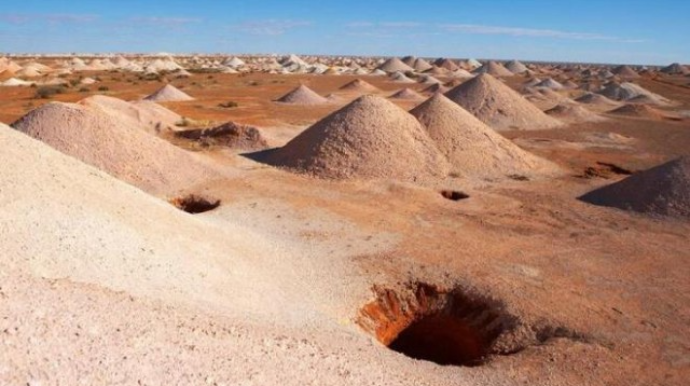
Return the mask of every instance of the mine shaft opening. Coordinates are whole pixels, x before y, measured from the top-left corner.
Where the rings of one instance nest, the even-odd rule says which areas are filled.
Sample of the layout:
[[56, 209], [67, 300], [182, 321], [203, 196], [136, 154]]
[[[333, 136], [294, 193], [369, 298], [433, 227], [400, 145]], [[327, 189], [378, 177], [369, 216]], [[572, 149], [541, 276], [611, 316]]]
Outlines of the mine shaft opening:
[[465, 366], [478, 366], [484, 364], [494, 354], [500, 353], [493, 346], [500, 335], [514, 328], [514, 319], [503, 311], [502, 304], [477, 294], [468, 294], [460, 289], [444, 290], [425, 284], [416, 284], [413, 290], [402, 293], [391, 290], [375, 289], [376, 300], [364, 306], [360, 312], [359, 325], [376, 337], [379, 341], [390, 349], [414, 359], [430, 361], [442, 365]]
[[466, 199], [470, 197], [469, 195], [465, 193], [460, 191], [450, 190], [443, 190], [439, 193], [445, 198], [452, 201], [458, 201]]
[[191, 214], [197, 214], [207, 212], [215, 209], [220, 206], [221, 202], [220, 200], [215, 200], [192, 194], [186, 196], [173, 199], [171, 203], [179, 209]]
[[396, 339], [387, 346], [393, 350], [415, 359], [431, 361], [441, 365], [472, 366], [481, 365], [487, 356], [487, 345], [481, 332], [461, 319], [446, 315], [439, 314], [427, 316], [413, 323], [399, 334]]

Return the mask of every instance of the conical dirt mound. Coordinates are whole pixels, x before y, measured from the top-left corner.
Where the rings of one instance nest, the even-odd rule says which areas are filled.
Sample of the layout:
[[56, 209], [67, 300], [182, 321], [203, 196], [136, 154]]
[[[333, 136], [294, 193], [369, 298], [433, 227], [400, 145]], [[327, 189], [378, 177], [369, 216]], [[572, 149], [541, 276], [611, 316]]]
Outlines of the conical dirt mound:
[[391, 80], [395, 82], [402, 83], [415, 83], [415, 81], [406, 76], [404, 73], [400, 72], [394, 72], [390, 77]]
[[672, 116], [663, 111], [647, 105], [641, 104], [627, 104], [610, 111], [608, 112], [611, 114], [622, 116], [651, 119], [661, 119], [672, 118]]
[[390, 96], [389, 98], [394, 99], [399, 99], [414, 100], [423, 99], [424, 97], [413, 90], [412, 90], [408, 88], [404, 88]]
[[441, 93], [441, 94], [445, 93], [449, 91], [449, 88], [441, 84], [433, 84], [421, 91], [424, 93], [428, 93], [432, 94]]
[[512, 89], [488, 74], [482, 74], [461, 84], [448, 92], [446, 96], [473, 114], [482, 121], [497, 130], [508, 130], [512, 129], [525, 130], [533, 130], [553, 128], [560, 126], [561, 122], [548, 116]]
[[674, 63], [670, 65], [661, 69], [660, 72], [667, 74], [678, 75], [684, 75], [690, 73], [690, 69], [678, 63]]
[[309, 88], [305, 85], [301, 85], [294, 89], [285, 95], [275, 101], [289, 104], [308, 105], [314, 105], [328, 103], [329, 101]]
[[551, 78], [548, 78], [538, 83], [535, 87], [539, 87], [546, 88], [554, 90], [560, 90], [564, 88], [564, 86], [560, 83]]
[[458, 65], [451, 60], [447, 58], [439, 58], [433, 63], [438, 67], [443, 68], [447, 70], [454, 71], [458, 69], [459, 69]]
[[529, 69], [522, 63], [516, 60], [512, 60], [505, 65], [505, 68], [515, 74], [520, 74], [525, 72]]
[[380, 66], [376, 69], [391, 73], [400, 71], [401, 72], [414, 71], [414, 69], [408, 65], [398, 58], [394, 57], [387, 60]]
[[448, 169], [447, 163], [423, 128], [415, 118], [386, 99], [375, 96], [364, 96], [323, 119], [307, 129], [283, 147], [272, 152], [264, 158], [267, 163], [324, 178], [341, 179], [362, 178], [360, 179], [387, 178], [405, 180], [414, 180], [446, 176]]
[[356, 79], [339, 88], [340, 90], [350, 92], [373, 93], [381, 91], [376, 87], [365, 81], [360, 79]]
[[475, 74], [482, 74], [486, 73], [493, 76], [502, 77], [507, 77], [515, 75], [509, 70], [499, 63], [491, 61], [479, 68], [474, 71]]
[[82, 105], [55, 102], [44, 105], [30, 112], [12, 125], [16, 129], [44, 142], [54, 148], [153, 194], [169, 193], [188, 188], [193, 185], [218, 176], [217, 172], [198, 157], [148, 133], [128, 119], [115, 114], [110, 114], [100, 109]]
[[582, 200], [596, 205], [613, 207], [645, 213], [677, 217], [690, 218], [690, 157], [685, 156], [645, 171], [637, 173], [618, 182], [591, 192], [581, 197]]
[[634, 83], [626, 82], [620, 84], [613, 82], [611, 82], [601, 91], [599, 93], [611, 99], [621, 101], [627, 101], [640, 96], [646, 96], [649, 100], [654, 102], [654, 104], [663, 105], [669, 104], [671, 101], [660, 95], [654, 93]]
[[637, 72], [630, 67], [626, 65], [622, 65], [617, 67], [612, 70], [612, 73], [621, 77], [622, 78], [626, 78], [630, 79], [639, 78], [640, 76]]
[[414, 62], [412, 66], [415, 70], [419, 72], [423, 72], [428, 70], [432, 68], [432, 65], [425, 60], [421, 58], [417, 58]]
[[546, 111], [547, 115], [560, 119], [563, 121], [574, 123], [583, 122], [600, 122], [606, 119], [590, 111], [583, 107], [576, 104], [568, 103], [562, 103], [553, 108]]
[[195, 99], [170, 84], [168, 84], [163, 87], [157, 91], [143, 99], [156, 102], [190, 101]]
[[512, 175], [532, 176], [537, 175], [553, 175], [559, 173], [559, 168], [550, 162], [524, 151], [507, 139], [503, 137], [471, 114], [441, 94], [437, 94], [409, 112], [423, 124], [441, 152], [449, 161], [453, 172], [464, 175], [481, 178], [500, 178]]
[[618, 106], [621, 104], [618, 102], [610, 99], [602, 95], [593, 93], [587, 93], [574, 100], [578, 102], [584, 104], [589, 104], [597, 106]]

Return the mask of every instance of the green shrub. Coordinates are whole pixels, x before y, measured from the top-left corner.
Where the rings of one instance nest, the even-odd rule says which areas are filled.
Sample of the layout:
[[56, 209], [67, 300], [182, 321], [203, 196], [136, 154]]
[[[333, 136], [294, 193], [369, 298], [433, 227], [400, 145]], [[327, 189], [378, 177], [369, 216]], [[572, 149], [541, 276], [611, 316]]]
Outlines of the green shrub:
[[109, 89], [107, 86], [100, 86], [98, 89], [98, 91], [102, 92], [106, 92], [110, 90]]
[[36, 93], [34, 97], [36, 99], [48, 99], [52, 97], [57, 94], [61, 94], [65, 92], [64, 86], [42, 86], [37, 88]]

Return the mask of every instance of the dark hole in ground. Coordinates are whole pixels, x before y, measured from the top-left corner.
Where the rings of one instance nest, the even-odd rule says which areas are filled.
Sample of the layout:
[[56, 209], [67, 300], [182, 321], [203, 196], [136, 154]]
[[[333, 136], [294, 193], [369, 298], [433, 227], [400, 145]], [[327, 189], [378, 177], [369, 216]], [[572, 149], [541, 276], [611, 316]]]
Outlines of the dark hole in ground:
[[210, 211], [220, 206], [221, 200], [216, 200], [208, 199], [204, 197], [192, 194], [182, 197], [173, 199], [170, 202], [179, 209], [192, 214], [204, 213], [205, 212]]
[[514, 174], [507, 176], [510, 178], [517, 181], [528, 181], [530, 180], [529, 177], [522, 175]]
[[399, 334], [397, 338], [389, 345], [390, 349], [412, 358], [431, 361], [441, 365], [450, 365], [469, 366], [480, 365], [487, 353], [485, 340], [480, 332], [460, 319], [447, 315], [431, 315], [414, 322]]
[[614, 173], [624, 175], [630, 175], [634, 172], [630, 170], [622, 167], [615, 164], [603, 162], [597, 162], [597, 164], [609, 169], [610, 171]]
[[578, 177], [583, 178], [589, 179], [594, 178], [601, 178], [608, 179], [613, 177], [616, 175], [630, 175], [635, 172], [612, 163], [600, 162], [596, 162], [596, 165], [585, 168], [584, 173]]
[[445, 198], [454, 201], [458, 201], [469, 198], [470, 196], [464, 192], [451, 190], [443, 190], [439, 193]]
[[504, 313], [500, 303], [475, 294], [469, 294], [460, 289], [446, 291], [427, 284], [417, 283], [412, 293], [404, 295], [391, 290], [375, 290], [378, 299], [362, 308], [358, 324], [375, 336], [379, 341], [393, 350], [415, 359], [431, 361], [441, 365], [474, 366], [483, 364], [490, 355], [501, 353], [492, 346], [499, 336], [515, 327], [514, 318]]

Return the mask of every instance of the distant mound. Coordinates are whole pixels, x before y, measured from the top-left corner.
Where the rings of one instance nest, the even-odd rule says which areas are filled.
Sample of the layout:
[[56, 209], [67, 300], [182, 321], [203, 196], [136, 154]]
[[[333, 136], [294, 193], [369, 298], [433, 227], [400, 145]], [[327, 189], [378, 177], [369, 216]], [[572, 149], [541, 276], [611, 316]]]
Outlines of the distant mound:
[[432, 67], [425, 71], [424, 73], [428, 75], [434, 76], [445, 77], [452, 76], [453, 72], [447, 69], [441, 67], [433, 66]]
[[502, 65], [494, 61], [490, 61], [472, 72], [478, 74], [489, 74], [493, 76], [500, 77], [509, 77], [514, 75], [514, 73], [507, 69]]
[[551, 78], [548, 78], [544, 80], [535, 85], [535, 87], [547, 88], [553, 90], [560, 90], [565, 88], [564, 85], [558, 82]]
[[152, 94], [144, 98], [146, 100], [157, 102], [189, 101], [193, 100], [195, 99], [170, 84], [168, 84], [163, 87]]
[[641, 96], [646, 96], [648, 100], [653, 101], [653, 104], [664, 105], [670, 104], [671, 101], [660, 95], [654, 93], [634, 83], [626, 82], [619, 84], [615, 82], [611, 82], [601, 91], [599, 93], [611, 99], [619, 101], [626, 101]]
[[99, 95], [95, 95], [86, 98], [78, 102], [78, 104], [97, 108], [102, 110], [112, 115], [118, 115], [122, 117], [126, 117], [137, 123], [138, 127], [146, 128], [149, 131], [157, 134], [162, 132], [176, 130], [176, 123], [181, 121], [182, 117], [176, 113], [154, 102], [150, 101], [142, 100], [130, 102], [107, 96]]
[[392, 74], [391, 73], [390, 79], [395, 82], [402, 83], [415, 83], [415, 81], [406, 76], [404, 73], [398, 71]]
[[473, 114], [482, 121], [495, 129], [504, 130], [516, 129], [523, 130], [533, 130], [553, 128], [562, 125], [559, 121], [548, 116], [535, 106], [505, 84], [488, 74], [482, 74], [461, 84], [448, 92], [446, 96]]
[[413, 67], [413, 69], [419, 72], [423, 72], [428, 70], [432, 68], [433, 66], [425, 60], [421, 58], [416, 58], [414, 62], [411, 66]]
[[387, 72], [391, 73], [400, 71], [401, 72], [414, 71], [414, 69], [405, 63], [397, 57], [394, 57], [387, 60], [381, 65], [377, 69]]
[[639, 78], [640, 78], [640, 75], [634, 70], [629, 66], [625, 65], [622, 65], [615, 68], [611, 71], [613, 74], [617, 75], [622, 78], [632, 79]]
[[424, 99], [424, 97], [413, 90], [412, 90], [408, 88], [405, 88], [391, 95], [389, 98], [394, 99], [398, 99], [415, 100]]
[[582, 196], [581, 200], [597, 205], [613, 207], [644, 213], [677, 217], [690, 218], [690, 157], [685, 156], [647, 170], [635, 174], [611, 185], [593, 191]]
[[350, 92], [371, 93], [375, 93], [380, 91], [378, 88], [363, 80], [359, 79], [356, 79], [339, 88], [340, 90]]
[[618, 106], [621, 104], [618, 102], [610, 99], [602, 95], [588, 92], [580, 97], [576, 98], [575, 101], [584, 104], [589, 104], [599, 106]]
[[690, 69], [678, 63], [674, 63], [661, 69], [660, 72], [670, 75], [683, 75], [690, 74]]
[[425, 74], [427, 75], [422, 75], [418, 80], [419, 83], [428, 85], [435, 84], [443, 84], [443, 82], [431, 75]]
[[363, 179], [386, 178], [405, 180], [414, 180], [446, 176], [448, 169], [448, 164], [417, 120], [412, 116], [392, 103], [383, 98], [375, 96], [363, 96], [328, 116], [307, 129], [284, 146], [269, 153], [263, 160], [267, 163], [324, 178], [335, 179], [346, 179], [359, 178]]
[[559, 168], [550, 162], [533, 155], [521, 149], [516, 145], [493, 130], [464, 109], [441, 94], [437, 94], [409, 112], [423, 124], [441, 152], [449, 160], [452, 170], [458, 174], [482, 178], [500, 178], [512, 175], [532, 176], [537, 175], [553, 175], [558, 173]]
[[156, 194], [184, 189], [213, 177], [217, 177], [216, 172], [197, 156], [176, 147], [168, 142], [150, 134], [140, 127], [136, 126], [133, 121], [116, 114], [112, 114], [98, 108], [83, 105], [54, 102], [42, 106], [30, 112], [12, 125], [16, 129], [42, 141], [60, 151], [93, 166], [142, 189]]
[[427, 93], [434, 94], [439, 93], [443, 94], [449, 91], [450, 89], [441, 84], [433, 84], [428, 87], [422, 90], [423, 93]]
[[520, 74], [528, 71], [528, 68], [522, 63], [516, 60], [512, 60], [505, 65], [505, 68], [515, 74]]
[[323, 97], [312, 90], [305, 85], [301, 85], [296, 88], [292, 90], [275, 101], [288, 104], [305, 105], [316, 105], [330, 102], [324, 97]]
[[455, 62], [450, 59], [446, 58], [438, 58], [434, 63], [435, 66], [446, 69], [447, 70], [454, 71], [460, 68]]
[[605, 121], [606, 119], [592, 112], [581, 106], [572, 103], [568, 104], [560, 104], [553, 108], [546, 111], [547, 115], [557, 118], [561, 120], [573, 123], [582, 122], [598, 122]]
[[650, 106], [643, 104], [627, 104], [620, 107], [614, 109], [608, 112], [608, 113], [616, 115], [631, 117], [651, 119], [670, 119], [675, 118], [669, 114], [665, 112]]

